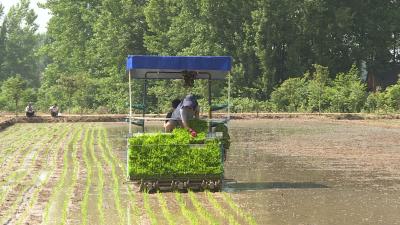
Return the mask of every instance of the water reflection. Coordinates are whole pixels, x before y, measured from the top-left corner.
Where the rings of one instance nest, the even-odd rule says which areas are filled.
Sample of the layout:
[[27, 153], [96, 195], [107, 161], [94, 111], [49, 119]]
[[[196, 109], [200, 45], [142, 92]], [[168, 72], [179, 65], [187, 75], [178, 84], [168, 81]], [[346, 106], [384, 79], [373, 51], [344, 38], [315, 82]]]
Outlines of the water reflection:
[[234, 183], [230, 182], [225, 184], [224, 185], [224, 191], [229, 192], [253, 191], [257, 190], [278, 189], [302, 189], [323, 188], [329, 188], [329, 186], [322, 184], [311, 182], [254, 182]]

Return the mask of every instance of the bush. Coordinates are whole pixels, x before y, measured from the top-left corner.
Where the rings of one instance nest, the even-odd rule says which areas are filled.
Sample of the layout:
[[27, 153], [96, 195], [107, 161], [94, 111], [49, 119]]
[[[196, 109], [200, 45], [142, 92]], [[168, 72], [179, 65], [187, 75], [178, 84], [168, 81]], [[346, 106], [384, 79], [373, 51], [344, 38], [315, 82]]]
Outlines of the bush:
[[259, 105], [257, 101], [254, 99], [249, 98], [245, 97], [246, 98], [236, 98], [232, 99], [232, 103], [231, 111], [236, 113], [249, 112], [257, 111]]
[[293, 112], [302, 111], [306, 110], [307, 102], [307, 87], [308, 83], [305, 78], [289, 78], [280, 85], [276, 90], [272, 92], [271, 97], [271, 102], [274, 106], [275, 111]]
[[359, 72], [354, 64], [348, 73], [339, 73], [333, 82], [333, 86], [329, 88], [328, 94], [329, 98], [330, 106], [330, 111], [337, 112], [360, 112], [364, 105], [366, 100], [366, 84], [362, 83], [359, 77]]
[[387, 113], [390, 112], [399, 112], [400, 110], [400, 81], [398, 81], [398, 83], [394, 85], [387, 87], [385, 91], [381, 92], [377, 92], [369, 94], [367, 98], [364, 106], [364, 110], [367, 112]]
[[398, 81], [397, 84], [390, 86], [386, 89], [385, 94], [386, 105], [390, 110], [395, 111], [400, 111], [400, 81]]
[[[312, 80], [308, 82], [307, 93], [308, 103], [307, 110], [313, 112], [322, 112], [326, 110], [330, 105], [329, 100], [329, 88], [328, 88], [330, 83], [329, 74], [328, 68], [318, 65], [314, 65], [315, 71], [312, 75]], [[306, 73], [306, 78], [308, 75]]]

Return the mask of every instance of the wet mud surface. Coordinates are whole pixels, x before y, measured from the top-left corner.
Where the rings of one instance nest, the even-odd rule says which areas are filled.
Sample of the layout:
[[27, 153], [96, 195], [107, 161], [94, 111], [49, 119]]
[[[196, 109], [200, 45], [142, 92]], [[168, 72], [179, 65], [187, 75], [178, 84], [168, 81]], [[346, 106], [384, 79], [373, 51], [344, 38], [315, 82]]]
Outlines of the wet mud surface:
[[[293, 119], [239, 120], [230, 122], [231, 147], [225, 165], [226, 182], [222, 193], [175, 193], [145, 194], [137, 192], [131, 184], [126, 182], [126, 137], [128, 129], [126, 123], [87, 123], [17, 124], [0, 132], [0, 165], [2, 170], [0, 178], [0, 224], [263, 224], [400, 224], [400, 122], [396, 120], [356, 120], [309, 119], [291, 118]], [[149, 123], [148, 131], [160, 130], [161, 124]]]
[[250, 210], [259, 224], [400, 224], [400, 162], [400, 122], [395, 120], [381, 121], [349, 121], [285, 119], [287, 120], [271, 120], [235, 121], [231, 123], [231, 135], [232, 145], [225, 168], [225, 176], [233, 181], [225, 185], [225, 191], [232, 192], [234, 200], [240, 203], [241, 207]]

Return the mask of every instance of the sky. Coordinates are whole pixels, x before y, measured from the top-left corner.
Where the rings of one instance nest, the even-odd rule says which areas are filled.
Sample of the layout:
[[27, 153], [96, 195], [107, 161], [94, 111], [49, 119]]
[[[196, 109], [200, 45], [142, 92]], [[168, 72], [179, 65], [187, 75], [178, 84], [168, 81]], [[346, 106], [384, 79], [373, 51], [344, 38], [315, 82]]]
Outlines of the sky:
[[[33, 8], [38, 16], [36, 22], [39, 26], [38, 32], [42, 33], [46, 32], [47, 28], [47, 23], [49, 20], [51, 16], [49, 13], [49, 11], [44, 9], [38, 8], [37, 4], [38, 2], [43, 3], [47, 1], [45, 0], [31, 0], [31, 4], [30, 7]], [[5, 13], [7, 13], [9, 9], [12, 5], [14, 5], [20, 1], [16, 0], [0, 0], [0, 2], [5, 8]]]

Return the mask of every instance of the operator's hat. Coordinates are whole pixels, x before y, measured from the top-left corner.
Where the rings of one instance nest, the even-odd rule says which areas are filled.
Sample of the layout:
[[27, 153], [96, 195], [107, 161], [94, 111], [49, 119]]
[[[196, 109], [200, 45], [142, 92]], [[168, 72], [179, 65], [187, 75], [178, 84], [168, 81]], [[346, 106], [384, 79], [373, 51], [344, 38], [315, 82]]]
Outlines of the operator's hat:
[[198, 104], [196, 99], [194, 95], [190, 94], [191, 95], [188, 95], [183, 99], [182, 104], [183, 107], [190, 107], [194, 109], [196, 108]]

